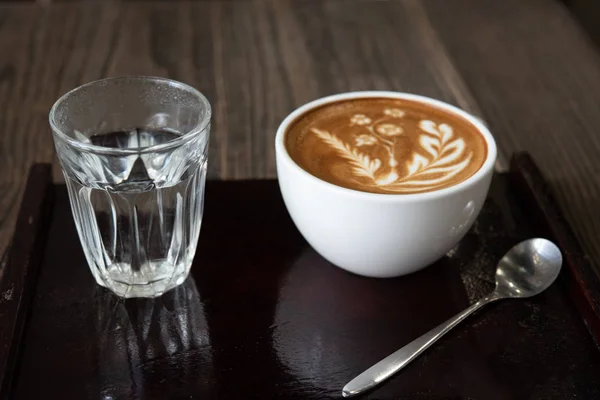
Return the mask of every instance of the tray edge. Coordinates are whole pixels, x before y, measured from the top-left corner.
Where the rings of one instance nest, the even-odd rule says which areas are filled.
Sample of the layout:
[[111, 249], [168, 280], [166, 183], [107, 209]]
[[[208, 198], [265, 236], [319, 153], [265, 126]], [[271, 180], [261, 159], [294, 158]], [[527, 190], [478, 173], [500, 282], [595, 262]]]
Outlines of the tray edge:
[[22, 336], [25, 329], [29, 306], [35, 290], [39, 267], [42, 257], [49, 225], [53, 194], [51, 164], [34, 164], [29, 171], [26, 185], [18, 215], [12, 242], [7, 251], [7, 258], [1, 273], [0, 286], [0, 399], [9, 398], [14, 371], [18, 360], [18, 355]]
[[524, 196], [534, 203], [532, 208], [538, 215], [534, 216], [552, 237], [563, 253], [563, 270], [560, 276], [566, 288], [597, 347], [600, 348], [600, 281], [589, 256], [585, 254], [570, 225], [566, 220], [558, 204], [551, 193], [551, 189], [530, 154], [525, 152], [521, 152], [513, 155], [510, 168], [511, 179], [518, 187]]

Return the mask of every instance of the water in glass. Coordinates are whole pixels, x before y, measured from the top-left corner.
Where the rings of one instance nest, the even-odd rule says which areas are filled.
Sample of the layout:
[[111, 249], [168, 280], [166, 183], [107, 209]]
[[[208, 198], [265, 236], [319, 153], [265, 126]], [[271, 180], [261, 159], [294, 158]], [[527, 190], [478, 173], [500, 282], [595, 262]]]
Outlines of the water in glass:
[[[202, 217], [204, 184], [206, 169], [206, 159], [188, 167], [183, 174], [159, 181], [153, 179], [152, 158], [141, 155], [129, 157], [129, 161], [120, 163], [121, 169], [114, 172], [116, 176], [127, 175], [126, 179], [119, 181], [113, 177], [102, 182], [95, 180], [83, 181], [65, 174], [76, 224], [88, 262], [92, 265], [92, 271], [99, 283], [110, 285], [112, 290], [125, 297], [154, 296], [182, 283], [187, 276], [196, 248]], [[130, 149], [158, 144], [177, 137], [175, 133], [162, 130], [152, 131], [136, 129], [131, 131], [94, 135], [90, 138], [91, 143], [112, 148]], [[175, 165], [181, 164], [182, 160], [173, 159], [160, 162]]]

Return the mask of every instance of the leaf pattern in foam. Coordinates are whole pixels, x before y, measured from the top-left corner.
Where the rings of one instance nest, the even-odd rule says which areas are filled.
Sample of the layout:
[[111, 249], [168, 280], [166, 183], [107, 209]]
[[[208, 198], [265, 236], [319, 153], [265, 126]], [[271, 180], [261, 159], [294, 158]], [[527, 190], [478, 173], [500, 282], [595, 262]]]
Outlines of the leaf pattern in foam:
[[429, 168], [418, 175], [421, 176], [425, 176], [441, 172], [448, 172], [440, 177], [430, 179], [408, 180], [404, 180], [401, 182], [405, 185], [416, 186], [426, 186], [430, 185], [434, 186], [445, 182], [459, 173], [467, 166], [470, 161], [471, 155], [464, 160], [460, 163], [455, 166], [443, 168]]
[[456, 139], [445, 146], [440, 153], [440, 156], [429, 165], [432, 166], [438, 166], [447, 164], [456, 161], [460, 158], [463, 153], [466, 146], [462, 139]]
[[438, 157], [437, 156], [439, 152], [440, 144], [440, 140], [436, 138], [428, 136], [429, 135], [421, 135], [419, 139], [419, 142], [422, 148], [426, 150], [426, 151], [434, 157]]
[[426, 168], [429, 162], [429, 160], [421, 155], [417, 153], [415, 153], [413, 157], [413, 160], [408, 164], [409, 176], [413, 175], [424, 168]]
[[428, 120], [422, 120], [419, 124], [420, 129], [435, 136], [440, 137], [442, 136], [435, 122]]
[[445, 124], [440, 124], [439, 127], [439, 132], [441, 133], [442, 137], [442, 144], [446, 143], [451, 139], [453, 135], [453, 131], [451, 127], [449, 125]]
[[314, 128], [310, 129], [314, 133], [326, 143], [335, 149], [339, 154], [351, 163], [354, 173], [359, 176], [368, 177], [375, 181], [375, 174], [381, 166], [381, 161], [377, 158], [372, 159], [367, 155], [360, 152], [355, 148], [344, 142], [336, 136], [327, 131]]
[[[419, 188], [429, 186], [435, 187], [444, 183], [459, 173], [467, 166], [471, 159], [472, 155], [461, 161], [460, 160], [463, 155], [466, 146], [463, 139], [459, 138], [452, 140], [453, 134], [452, 127], [446, 124], [437, 125], [434, 121], [422, 120], [419, 124], [419, 128], [426, 133], [419, 137], [419, 143], [421, 147], [431, 158], [428, 158], [417, 152], [414, 153], [413, 158], [408, 164], [408, 175], [387, 186], [391, 189], [396, 188], [417, 187]], [[434, 178], [427, 178], [435, 174], [440, 175]]]

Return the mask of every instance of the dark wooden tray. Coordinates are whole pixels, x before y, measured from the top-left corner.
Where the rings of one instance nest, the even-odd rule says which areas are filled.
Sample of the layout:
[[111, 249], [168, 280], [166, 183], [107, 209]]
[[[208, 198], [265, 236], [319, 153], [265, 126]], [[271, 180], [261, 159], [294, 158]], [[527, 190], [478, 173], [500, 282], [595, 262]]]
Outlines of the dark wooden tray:
[[33, 166], [8, 260], [0, 274], [0, 396], [12, 399], [295, 399], [341, 398], [341, 387], [359, 372], [459, 311], [492, 288], [496, 260], [514, 244], [529, 236], [545, 236], [558, 242], [566, 258], [560, 281], [536, 298], [501, 302], [470, 318], [386, 384], [363, 397], [371, 399], [600, 399], [599, 305], [600, 287], [596, 274], [555, 205], [537, 168], [525, 153], [513, 158], [511, 173], [497, 174], [487, 203], [474, 228], [450, 254], [431, 267], [407, 277], [381, 280], [357, 277], [328, 264], [308, 246], [289, 219], [275, 181], [208, 182], [201, 238], [190, 277], [185, 284], [155, 300], [120, 300], [94, 283], [85, 261], [74, 229], [65, 186], [52, 184], [49, 165]]

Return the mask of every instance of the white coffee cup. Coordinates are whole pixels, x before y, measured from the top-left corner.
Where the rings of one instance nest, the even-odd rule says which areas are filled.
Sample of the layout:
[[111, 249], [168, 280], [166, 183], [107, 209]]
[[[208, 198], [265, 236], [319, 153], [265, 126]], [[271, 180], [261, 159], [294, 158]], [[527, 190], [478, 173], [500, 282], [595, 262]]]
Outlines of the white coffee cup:
[[[477, 218], [487, 196], [493, 172], [497, 151], [494, 139], [488, 129], [475, 117], [451, 105], [426, 97], [405, 93], [382, 91], [367, 91], [338, 94], [313, 101], [300, 107], [286, 117], [277, 130], [275, 141], [277, 171], [280, 189], [288, 211], [296, 226], [307, 241], [317, 252], [331, 263], [355, 274], [372, 277], [392, 277], [412, 273], [433, 263], [442, 257], [462, 239]], [[371, 97], [382, 97], [411, 100], [431, 105], [459, 116], [474, 125], [485, 139], [487, 146], [487, 158], [476, 173], [458, 184], [442, 189], [416, 194], [378, 194], [349, 189], [329, 183], [310, 174], [293, 161], [284, 144], [285, 133], [292, 122], [313, 108], [343, 100]]]

